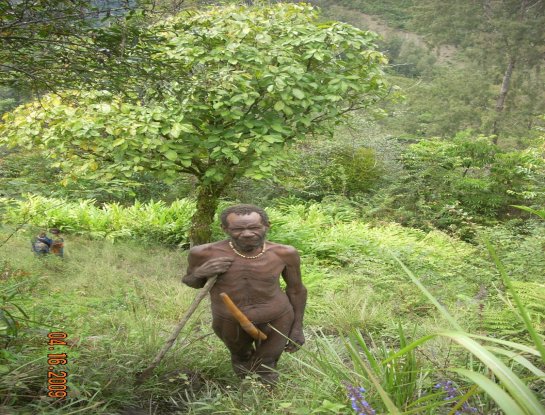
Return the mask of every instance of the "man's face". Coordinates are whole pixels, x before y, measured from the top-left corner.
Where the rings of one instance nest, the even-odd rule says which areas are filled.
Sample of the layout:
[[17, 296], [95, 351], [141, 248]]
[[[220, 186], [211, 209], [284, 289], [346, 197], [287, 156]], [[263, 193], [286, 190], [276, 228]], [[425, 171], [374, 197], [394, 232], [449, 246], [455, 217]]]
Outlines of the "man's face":
[[239, 215], [232, 213], [227, 216], [227, 226], [222, 228], [240, 249], [249, 250], [262, 246], [265, 239], [265, 236], [269, 228], [265, 225], [262, 222], [261, 216], [256, 211], [246, 215]]

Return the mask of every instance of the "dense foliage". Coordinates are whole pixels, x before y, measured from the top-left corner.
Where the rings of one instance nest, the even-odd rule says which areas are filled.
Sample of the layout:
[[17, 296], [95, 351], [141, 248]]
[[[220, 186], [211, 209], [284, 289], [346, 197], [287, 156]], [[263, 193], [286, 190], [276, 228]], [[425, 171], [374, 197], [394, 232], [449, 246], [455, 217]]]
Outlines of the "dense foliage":
[[[395, 107], [396, 119], [387, 125], [416, 136], [450, 135], [469, 127], [487, 135], [497, 135], [508, 141], [514, 136], [523, 137], [530, 134], [534, 126], [540, 124], [539, 118], [545, 111], [543, 96], [543, 49], [545, 9], [542, 2], [524, 1], [466, 1], [450, 2], [447, 6], [443, 1], [428, 0], [415, 2], [410, 0], [380, 1], [320, 1], [329, 17], [349, 22], [359, 27], [376, 26], [383, 39], [381, 47], [391, 59], [391, 72], [412, 77], [411, 82], [395, 81], [407, 86], [407, 102], [402, 111]], [[395, 28], [411, 29], [412, 33]]]
[[30, 90], [34, 92], [58, 90], [64, 86], [88, 83], [102, 83], [107, 79], [111, 82], [115, 77], [112, 72], [113, 67], [106, 68], [106, 60], [111, 56], [115, 55], [119, 69], [123, 65], [123, 54], [119, 47], [124, 36], [126, 41], [128, 34], [128, 29], [124, 35], [120, 33], [116, 18], [138, 10], [138, 2], [114, 0], [48, 0], [37, 2], [25, 0], [21, 1], [6, 0], [0, 3], [0, 85], [13, 87], [17, 90]]
[[382, 202], [382, 209], [396, 209], [395, 214], [402, 223], [420, 227], [436, 227], [454, 232], [463, 237], [470, 238], [475, 231], [475, 225], [491, 224], [495, 221], [520, 216], [521, 211], [513, 208], [512, 205], [542, 205], [545, 201], [545, 163], [541, 152], [537, 147], [521, 151], [508, 151], [495, 145], [490, 137], [478, 136], [465, 132], [448, 141], [439, 139], [423, 140], [408, 147], [401, 156], [405, 171], [403, 179], [384, 193], [390, 198]]
[[[193, 293], [178, 281], [184, 265], [184, 252], [162, 248], [161, 243], [170, 243], [188, 227], [195, 202], [181, 201], [169, 206], [158, 203], [130, 207], [106, 206], [98, 210], [86, 201], [78, 204], [57, 200], [33, 199], [4, 211], [12, 222], [24, 220], [37, 226], [59, 226], [64, 230], [66, 243], [65, 258], [34, 259], [28, 245], [34, 229], [21, 228], [9, 241], [1, 267], [0, 313], [8, 323], [0, 332], [0, 339], [7, 347], [0, 357], [0, 371], [10, 375], [1, 377], [0, 386], [8, 411], [24, 406], [40, 410], [49, 403], [32, 397], [40, 395], [42, 363], [32, 359], [43, 353], [44, 324], [69, 333], [69, 362], [63, 369], [70, 373], [69, 396], [65, 404], [77, 410], [100, 414], [135, 407], [151, 406], [165, 412], [195, 414], [229, 410], [248, 414], [269, 413], [350, 413], [350, 402], [344, 384], [363, 385], [365, 399], [374, 409], [391, 413], [428, 408], [431, 413], [440, 413], [466, 401], [482, 413], [497, 412], [497, 390], [480, 393], [473, 383], [481, 384], [482, 366], [467, 358], [466, 349], [478, 357], [493, 352], [486, 369], [495, 372], [503, 360], [513, 365], [501, 382], [511, 386], [518, 376], [538, 392], [543, 390], [537, 353], [528, 343], [527, 331], [512, 306], [516, 294], [526, 306], [530, 320], [537, 330], [542, 330], [544, 318], [541, 250], [544, 239], [543, 225], [535, 224], [516, 236], [507, 228], [490, 229], [489, 236], [498, 242], [498, 252], [513, 280], [513, 292], [503, 286], [491, 265], [485, 247], [467, 244], [438, 231], [428, 233], [391, 224], [372, 226], [359, 220], [357, 211], [344, 204], [281, 204], [268, 210], [272, 221], [270, 239], [294, 245], [303, 253], [303, 275], [310, 294], [306, 322], [309, 344], [296, 355], [282, 358], [283, 381], [272, 396], [249, 379], [243, 382], [244, 396], [239, 395], [238, 381], [233, 378], [219, 340], [205, 334], [210, 320], [204, 311], [183, 334], [176, 349], [158, 370], [158, 376], [135, 392], [131, 376], [147, 364], [182, 311], [189, 305]], [[403, 260], [428, 289], [423, 293], [401, 269], [395, 258]], [[434, 386], [449, 379], [459, 392], [450, 400]], [[467, 334], [441, 331], [447, 327], [449, 318], [465, 330]], [[480, 345], [472, 342], [470, 332], [481, 335], [494, 334]], [[523, 384], [518, 400], [536, 401]], [[426, 297], [430, 292], [445, 310], [437, 312]], [[344, 347], [338, 335], [352, 331]], [[440, 321], [440, 313], [451, 313], [444, 324]], [[411, 349], [396, 358], [396, 352], [410, 345]], [[449, 341], [429, 341], [438, 334]], [[50, 413], [60, 413], [67, 408], [49, 409]], [[217, 222], [215, 238], [222, 238]], [[7, 380], [17, 377], [17, 386]]]
[[315, 12], [308, 6], [279, 5], [264, 8], [233, 7], [194, 14], [189, 12], [151, 26], [141, 36], [141, 48], [154, 55], [153, 61], [142, 63], [145, 72], [168, 73], [172, 80], [155, 85], [152, 80], [139, 78], [148, 85], [142, 96], [123, 97], [102, 91], [65, 94], [65, 101], [53, 94], [6, 114], [0, 134], [12, 144], [43, 148], [53, 157], [62, 158], [58, 165], [74, 179], [80, 176], [108, 181], [119, 175], [130, 177], [136, 172], [155, 171], [161, 179], [172, 180], [182, 172], [194, 175], [199, 183], [199, 208], [194, 223], [192, 238], [196, 243], [209, 239], [208, 228], [219, 197], [233, 180], [244, 175], [258, 179], [273, 172], [279, 161], [279, 150], [306, 134], [324, 131], [346, 113], [368, 107], [384, 97], [387, 91], [381, 70], [385, 60], [382, 54], [373, 50], [373, 35], [342, 23], [317, 24]]
[[[545, 410], [545, 288], [543, 281], [545, 234], [545, 113], [543, 57], [545, 7], [542, 1], [317, 0], [322, 18], [310, 5], [228, 1], [210, 8], [200, 0], [22, 1], [0, 2], [0, 171], [0, 223], [0, 279], [0, 412], [64, 414], [287, 414], [500, 414], [542, 415]], [[216, 213], [237, 201], [266, 207], [272, 222], [269, 239], [297, 247], [302, 256], [303, 279], [309, 291], [305, 326], [306, 346], [296, 354], [281, 357], [281, 382], [272, 394], [253, 379], [235, 380], [222, 344], [210, 332], [209, 312], [197, 313], [153, 378], [135, 389], [132, 375], [147, 365], [195, 293], [179, 283], [190, 243], [224, 238]], [[52, 330], [68, 332], [68, 397], [60, 403], [45, 399], [44, 338]], [[29, 242], [40, 229], [61, 228], [66, 242], [64, 259], [33, 256]]]

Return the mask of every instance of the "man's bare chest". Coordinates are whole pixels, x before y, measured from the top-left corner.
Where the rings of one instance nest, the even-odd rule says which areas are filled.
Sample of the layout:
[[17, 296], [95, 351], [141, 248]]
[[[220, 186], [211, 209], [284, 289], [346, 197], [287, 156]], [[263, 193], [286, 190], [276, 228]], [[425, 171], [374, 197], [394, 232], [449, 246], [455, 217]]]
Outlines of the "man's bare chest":
[[225, 281], [239, 280], [270, 281], [272, 280], [277, 281], [280, 275], [285, 267], [285, 263], [275, 255], [271, 253], [267, 253], [259, 258], [254, 259], [240, 258], [241, 257], [236, 258], [228, 270], [220, 278]]

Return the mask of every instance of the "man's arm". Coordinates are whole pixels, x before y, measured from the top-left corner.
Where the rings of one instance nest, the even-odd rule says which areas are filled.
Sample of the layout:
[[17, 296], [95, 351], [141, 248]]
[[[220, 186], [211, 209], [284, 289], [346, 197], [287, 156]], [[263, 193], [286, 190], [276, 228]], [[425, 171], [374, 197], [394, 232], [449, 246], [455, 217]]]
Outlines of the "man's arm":
[[[286, 293], [294, 311], [294, 321], [290, 333], [288, 337], [295, 343], [299, 345], [303, 345], [305, 341], [303, 330], [303, 320], [307, 297], [307, 291], [302, 281], [300, 266], [300, 258], [296, 249], [292, 247], [284, 247], [282, 255], [287, 264], [282, 273], [283, 278], [286, 283]], [[291, 342], [286, 347], [286, 351], [291, 352], [296, 351], [298, 347]]]
[[207, 245], [195, 246], [189, 251], [188, 258], [188, 267], [186, 273], [182, 279], [182, 282], [193, 288], [201, 288], [205, 285], [208, 278], [226, 272], [233, 261], [233, 259], [228, 257], [221, 257], [215, 258], [207, 252]]

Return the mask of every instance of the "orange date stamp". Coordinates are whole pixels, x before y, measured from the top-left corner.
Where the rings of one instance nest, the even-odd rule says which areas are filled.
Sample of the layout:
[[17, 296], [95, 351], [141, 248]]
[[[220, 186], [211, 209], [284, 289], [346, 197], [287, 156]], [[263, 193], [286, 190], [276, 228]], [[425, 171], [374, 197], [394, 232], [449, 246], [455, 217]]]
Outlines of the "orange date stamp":
[[[67, 372], [57, 370], [56, 365], [66, 365], [68, 361], [68, 357], [66, 353], [48, 353], [47, 356], [48, 370], [47, 374], [48, 388], [48, 396], [52, 398], [62, 399], [66, 397], [67, 393], [67, 387], [66, 383]], [[50, 332], [48, 335], [48, 345], [50, 351], [54, 350], [55, 346], [66, 346], [66, 341], [64, 340], [68, 337], [66, 333], [62, 332]]]

